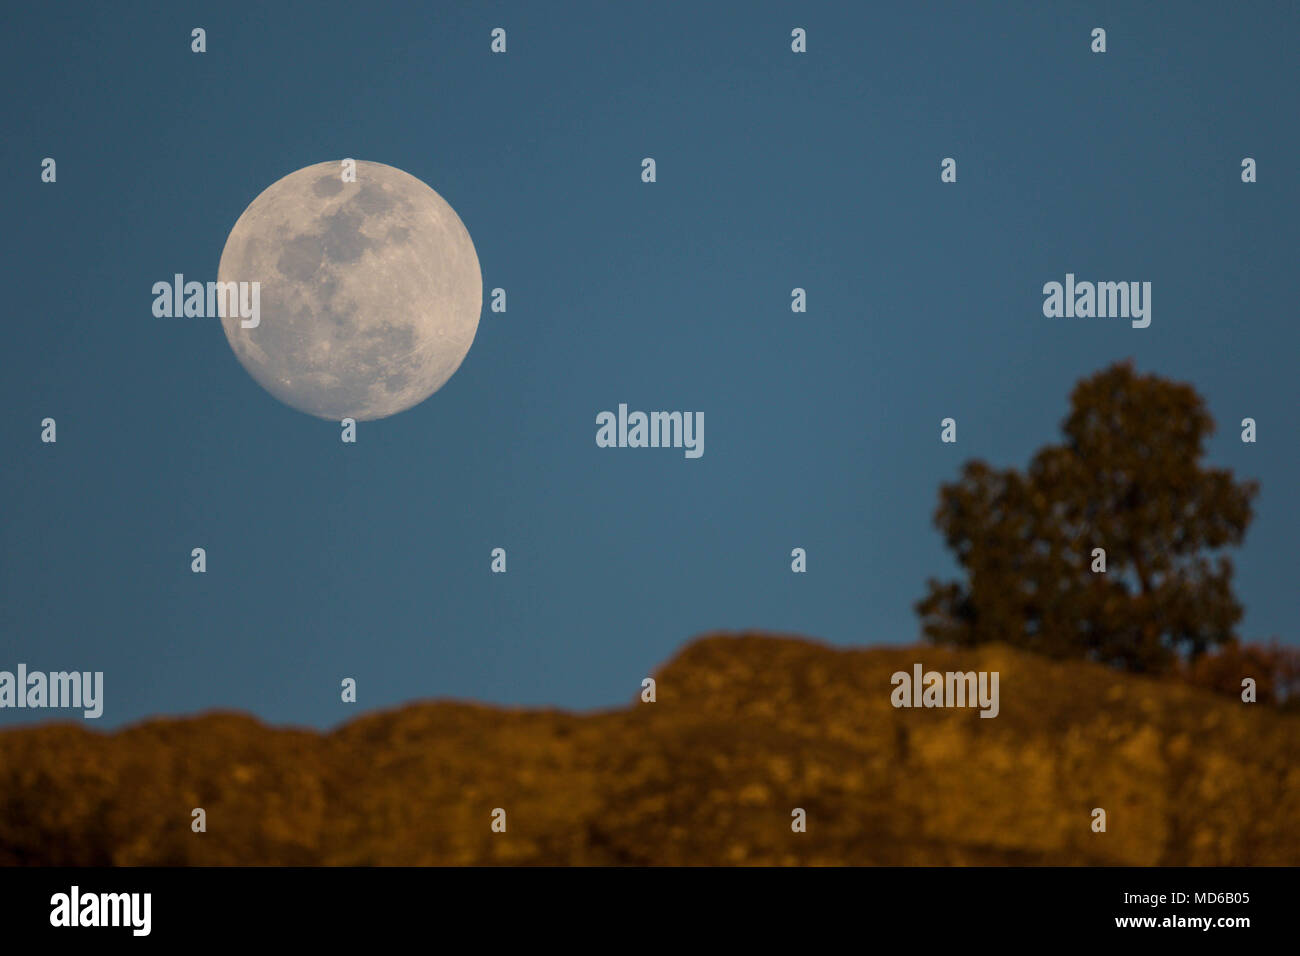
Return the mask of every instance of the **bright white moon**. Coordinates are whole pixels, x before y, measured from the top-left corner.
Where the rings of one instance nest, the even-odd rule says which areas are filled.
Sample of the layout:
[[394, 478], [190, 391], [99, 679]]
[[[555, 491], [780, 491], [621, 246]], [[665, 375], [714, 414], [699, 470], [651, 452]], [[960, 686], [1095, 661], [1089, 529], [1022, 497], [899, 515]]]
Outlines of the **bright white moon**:
[[260, 282], [260, 325], [244, 329], [237, 315], [222, 319], [224, 331], [238, 360], [259, 384], [289, 406], [320, 418], [369, 420], [394, 415], [423, 401], [451, 378], [472, 346], [483, 302], [480, 266], [471, 238], [455, 211], [432, 188], [401, 170], [380, 163], [356, 161], [356, 182], [342, 182], [340, 162], [315, 164], [287, 175], [263, 191], [239, 217], [224, 247], [218, 271], [219, 282]]

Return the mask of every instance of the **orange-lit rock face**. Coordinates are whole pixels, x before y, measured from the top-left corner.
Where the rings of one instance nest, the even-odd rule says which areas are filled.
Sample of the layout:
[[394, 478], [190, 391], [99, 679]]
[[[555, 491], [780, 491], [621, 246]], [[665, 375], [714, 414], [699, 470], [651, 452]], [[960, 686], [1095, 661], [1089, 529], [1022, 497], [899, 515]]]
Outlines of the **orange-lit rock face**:
[[[843, 651], [795, 639], [743, 636], [698, 640], [656, 674], [656, 702], [642, 703], [633, 684], [626, 710], [586, 715], [438, 703], [362, 717], [329, 734], [271, 728], [232, 713], [153, 722], [107, 736], [67, 724], [0, 733], [0, 864], [1088, 864], [1300, 864], [1300, 719], [1175, 684], [1151, 681], [1076, 663], [1055, 663], [996, 646], [961, 653], [930, 647]], [[890, 706], [890, 675], [919, 661], [936, 670], [995, 671], [1001, 674], [1000, 713], [988, 720], [971, 708], [901, 709]], [[207, 810], [207, 833], [192, 833], [189, 814], [197, 806]], [[507, 810], [506, 833], [491, 831], [493, 809]], [[1092, 810], [1107, 811], [1107, 832], [1092, 832]], [[791, 831], [794, 809], [806, 811], [806, 833]]]

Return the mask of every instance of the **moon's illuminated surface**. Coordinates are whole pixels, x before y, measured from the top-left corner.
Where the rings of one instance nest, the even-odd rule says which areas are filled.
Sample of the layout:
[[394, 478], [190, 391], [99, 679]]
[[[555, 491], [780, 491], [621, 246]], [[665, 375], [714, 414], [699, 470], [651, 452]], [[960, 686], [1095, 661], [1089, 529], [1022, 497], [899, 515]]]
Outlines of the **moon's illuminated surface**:
[[260, 325], [243, 329], [239, 315], [222, 318], [223, 328], [238, 360], [259, 384], [290, 407], [327, 419], [375, 420], [413, 407], [442, 386], [459, 367], [474, 340], [482, 303], [481, 269], [470, 235], [453, 209], [433, 189], [401, 170], [380, 163], [356, 161], [356, 182], [342, 182], [340, 162], [315, 164], [287, 175], [263, 191], [239, 217], [224, 247], [218, 271], [219, 282], [260, 282]]

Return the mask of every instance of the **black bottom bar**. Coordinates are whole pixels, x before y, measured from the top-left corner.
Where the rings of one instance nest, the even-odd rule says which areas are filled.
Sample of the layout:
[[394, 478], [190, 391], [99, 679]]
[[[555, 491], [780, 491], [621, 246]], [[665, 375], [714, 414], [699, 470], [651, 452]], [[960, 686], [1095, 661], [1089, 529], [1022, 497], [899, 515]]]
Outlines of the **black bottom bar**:
[[[35, 937], [84, 943], [117, 938], [132, 945], [147, 939], [175, 943], [287, 939], [296, 943], [415, 938], [452, 945], [550, 940], [635, 941], [656, 945], [722, 932], [733, 942], [751, 935], [772, 944], [774, 937], [820, 945], [843, 933], [863, 941], [880, 932], [916, 934], [917, 941], [986, 942], [1131, 936], [1147, 943], [1201, 938], [1228, 945], [1293, 929], [1293, 869], [1128, 868], [662, 869], [290, 869], [286, 868], [98, 869], [0, 869], [0, 912], [5, 942]], [[76, 886], [76, 921], [118, 922], [117, 926], [51, 925], [73, 922], [72, 887]], [[144, 898], [102, 894], [149, 894], [146, 936]]]

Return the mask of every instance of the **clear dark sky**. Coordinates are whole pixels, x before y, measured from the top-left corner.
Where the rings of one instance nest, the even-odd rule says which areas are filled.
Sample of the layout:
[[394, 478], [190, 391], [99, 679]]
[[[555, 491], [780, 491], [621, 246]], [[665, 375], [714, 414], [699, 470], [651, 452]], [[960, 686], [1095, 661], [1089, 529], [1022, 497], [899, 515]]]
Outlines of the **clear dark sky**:
[[[1298, 8], [1294, 3], [1071, 4], [547, 3], [319, 3], [21, 5], [7, 12], [3, 41], [5, 337], [0, 382], [0, 669], [105, 671], [104, 729], [147, 716], [236, 707], [275, 722], [328, 726], [364, 710], [432, 696], [583, 709], [631, 701], [642, 678], [692, 636], [714, 629], [761, 628], [849, 645], [915, 642], [925, 578], [955, 571], [930, 520], [939, 487], [970, 457], [1022, 468], [1037, 447], [1057, 439], [1072, 384], [1118, 358], [1197, 387], [1219, 424], [1208, 461], [1261, 481], [1256, 518], [1236, 561], [1244, 637], [1295, 640], [1300, 322], [1296, 317]], [[484, 312], [473, 349], [449, 384], [413, 411], [360, 427], [357, 445], [341, 444], [338, 426], [281, 406], [239, 366], [216, 320], [153, 318], [151, 284], [176, 274], [211, 280], [233, 222], [263, 189], [292, 170], [345, 156], [387, 163], [426, 181], [456, 209], [476, 243], [486, 289], [507, 288], [508, 313]], [[1045, 319], [1040, 288], [1070, 271], [1082, 279], [1152, 281], [1152, 326], [1139, 331], [1120, 319]], [[596, 414], [618, 406], [705, 412], [705, 454], [595, 447]], [[68, 713], [3, 710], [0, 724], [69, 717]], [[341, 678], [358, 679], [359, 704], [340, 703]], [[808, 574], [790, 573], [791, 548], [807, 548]], [[490, 574], [490, 550], [507, 548], [508, 573]], [[1244, 416], [1259, 421], [1258, 444], [1238, 440]], [[1089, 52], [1092, 27], [1107, 28], [1108, 53]], [[508, 54], [491, 55], [489, 32], [507, 29]], [[958, 160], [958, 183], [939, 183], [942, 158]], [[939, 421], [957, 419], [958, 444], [941, 444]], [[791, 28], [808, 30], [808, 54], [790, 52]], [[191, 548], [207, 548], [207, 574], [190, 573]], [[793, 287], [807, 288], [808, 314], [791, 314]], [[1258, 160], [1258, 184], [1239, 181], [1245, 156]], [[57, 419], [57, 445], [38, 440], [45, 416]], [[207, 29], [207, 53], [189, 52], [194, 26]], [[57, 159], [57, 183], [39, 181], [44, 156]], [[657, 159], [658, 183], [640, 182], [645, 156]]]

